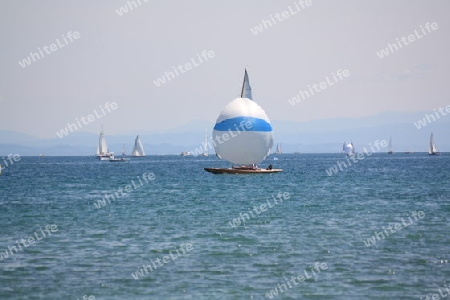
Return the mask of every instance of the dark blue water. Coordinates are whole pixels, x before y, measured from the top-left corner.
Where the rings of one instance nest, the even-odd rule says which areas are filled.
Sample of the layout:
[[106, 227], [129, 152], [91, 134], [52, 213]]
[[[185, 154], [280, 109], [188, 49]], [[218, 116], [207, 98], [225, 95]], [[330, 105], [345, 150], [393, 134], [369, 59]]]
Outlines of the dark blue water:
[[[434, 157], [422, 153], [396, 155], [375, 154], [330, 176], [324, 171], [345, 158], [337, 154], [313, 154], [281, 155], [261, 163], [264, 167], [271, 163], [285, 170], [281, 173], [269, 175], [215, 175], [205, 172], [202, 168], [228, 165], [212, 157], [151, 156], [124, 163], [99, 162], [94, 157], [25, 157], [5, 170], [0, 177], [0, 252], [10, 254], [0, 260], [0, 299], [82, 299], [83, 295], [92, 296], [96, 299], [269, 299], [270, 290], [277, 288], [278, 296], [271, 294], [274, 299], [419, 299], [428, 294], [444, 292], [450, 280], [450, 154]], [[121, 196], [99, 208], [94, 206], [104, 195], [116, 193]], [[42, 239], [19, 250], [16, 242], [36, 235]], [[316, 262], [325, 263], [327, 267], [314, 275], [311, 270]], [[154, 266], [135, 279], [132, 275], [145, 265]], [[246, 221], [234, 228], [229, 224], [241, 214]], [[289, 198], [275, 204], [273, 199], [280, 193], [289, 193]], [[265, 203], [265, 211], [250, 213], [249, 209]], [[143, 173], [154, 173], [154, 180], [142, 181]], [[58, 230], [45, 234], [45, 225], [56, 225]], [[375, 232], [379, 232], [374, 244], [365, 245]], [[121, 194], [118, 190], [131, 184], [128, 193]], [[300, 282], [291, 277], [306, 276], [312, 277]], [[393, 233], [388, 227], [393, 228], [398, 222], [402, 228]], [[412, 215], [420, 211], [422, 218]]]

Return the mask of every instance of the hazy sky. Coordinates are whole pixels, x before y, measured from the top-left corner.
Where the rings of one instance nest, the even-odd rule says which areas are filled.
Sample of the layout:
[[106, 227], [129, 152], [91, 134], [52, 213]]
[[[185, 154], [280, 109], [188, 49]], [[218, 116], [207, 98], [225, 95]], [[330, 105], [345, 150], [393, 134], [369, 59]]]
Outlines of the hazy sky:
[[[194, 120], [207, 120], [213, 123], [225, 105], [239, 95], [245, 66], [248, 68], [254, 99], [264, 108], [270, 119], [300, 121], [337, 117], [362, 117], [388, 111], [426, 111], [450, 104], [449, 64], [450, 42], [449, 21], [450, 1], [314, 1], [304, 8], [292, 0], [266, 1], [195, 1], [139, 0], [142, 4], [121, 16], [115, 11], [128, 3], [123, 0], [93, 1], [55, 1], [6, 1], [0, 11], [0, 35], [2, 43], [0, 62], [0, 130], [14, 130], [42, 137], [56, 137], [55, 133], [77, 118], [86, 117], [108, 101], [117, 103], [118, 108], [83, 127], [80, 131], [97, 132], [102, 121], [108, 134], [161, 130], [181, 125]], [[287, 101], [309, 86], [320, 83], [340, 69], [349, 71], [350, 76], [293, 106]], [[153, 82], [176, 66], [188, 64], [193, 59], [199, 65], [158, 87]], [[384, 48], [413, 33], [416, 29], [421, 37], [381, 59], [376, 53]], [[40, 48], [54, 44], [58, 38], [62, 45], [24, 68], [18, 63]], [[275, 25], [255, 35], [250, 30], [272, 16], [276, 21]], [[200, 64], [197, 56], [204, 50], [213, 51], [214, 57]], [[421, 29], [428, 22], [437, 22], [438, 28], [424, 36]], [[65, 44], [63, 37], [69, 32], [79, 32], [79, 38]], [[285, 20], [277, 21], [275, 14], [287, 11]]]

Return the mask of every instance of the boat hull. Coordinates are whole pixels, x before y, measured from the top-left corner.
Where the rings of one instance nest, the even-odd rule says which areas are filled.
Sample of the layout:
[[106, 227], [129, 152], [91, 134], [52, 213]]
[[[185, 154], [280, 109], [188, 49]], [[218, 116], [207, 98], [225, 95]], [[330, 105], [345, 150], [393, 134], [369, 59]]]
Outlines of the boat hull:
[[204, 168], [205, 171], [215, 174], [266, 174], [282, 172], [282, 169], [269, 169], [271, 170], [264, 169], [246, 169], [226, 168]]

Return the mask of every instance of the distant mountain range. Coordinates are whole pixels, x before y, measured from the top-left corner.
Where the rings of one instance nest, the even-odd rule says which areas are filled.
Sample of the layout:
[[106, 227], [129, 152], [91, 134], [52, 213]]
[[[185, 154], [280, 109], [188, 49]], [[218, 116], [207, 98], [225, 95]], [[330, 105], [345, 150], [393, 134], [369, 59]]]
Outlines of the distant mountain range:
[[[335, 153], [340, 152], [344, 141], [353, 142], [357, 152], [379, 140], [388, 140], [392, 136], [394, 151], [402, 152], [408, 150], [416, 152], [425, 152], [428, 148], [430, 132], [434, 132], [435, 142], [440, 151], [450, 151], [450, 116], [443, 116], [439, 114], [440, 118], [435, 121], [429, 116], [430, 112], [405, 113], [388, 112], [372, 116], [360, 118], [338, 118], [301, 122], [281, 121], [273, 120], [272, 125], [274, 129], [275, 144], [281, 143], [283, 152], [320, 153]], [[183, 151], [193, 151], [200, 146], [204, 140], [205, 128], [211, 134], [213, 123], [206, 121], [194, 121], [182, 126], [159, 132], [137, 132], [121, 135], [107, 134], [106, 138], [110, 150], [120, 154], [124, 145], [128, 154], [131, 152], [136, 135], [139, 134], [147, 155], [179, 154]], [[73, 132], [62, 138], [42, 139], [23, 133], [8, 131], [0, 131], [0, 155], [4, 156], [10, 153], [25, 156], [33, 156], [41, 154], [52, 156], [76, 156], [95, 155], [99, 135], [85, 132]], [[388, 152], [386, 147], [382, 152]]]

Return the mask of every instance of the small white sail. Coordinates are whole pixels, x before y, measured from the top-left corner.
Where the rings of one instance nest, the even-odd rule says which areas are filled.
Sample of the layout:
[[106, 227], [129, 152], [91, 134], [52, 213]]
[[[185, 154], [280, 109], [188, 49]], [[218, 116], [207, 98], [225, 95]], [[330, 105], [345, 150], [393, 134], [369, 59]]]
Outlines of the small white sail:
[[140, 140], [139, 136], [138, 134], [135, 140], [135, 144], [131, 155], [135, 157], [137, 157], [146, 156], [144, 150], [143, 146]]
[[393, 152], [392, 144], [392, 140], [390, 136], [388, 150], [388, 154], [392, 154]]
[[277, 144], [277, 148], [275, 154], [282, 154], [281, 144]]
[[345, 141], [343, 147], [343, 151], [347, 156], [351, 156], [355, 155], [355, 150], [354, 146], [352, 142], [348, 144]]
[[437, 148], [434, 142], [434, 137], [433, 133], [431, 133], [430, 140], [430, 145], [428, 153], [431, 155], [436, 155], [440, 154], [440, 153]]
[[100, 133], [99, 140], [99, 154], [102, 155], [108, 153], [108, 148], [105, 136], [104, 137], [103, 127]]
[[108, 147], [106, 141], [106, 140], [103, 129], [103, 125], [102, 124], [99, 138], [99, 140], [97, 148], [97, 154], [96, 156], [101, 160], [108, 160], [112, 157], [115, 155], [113, 153], [108, 151]]
[[249, 80], [248, 74], [245, 68], [245, 71], [243, 83], [241, 93], [241, 98], [247, 98], [252, 100], [252, 96], [251, 87], [249, 81]]

